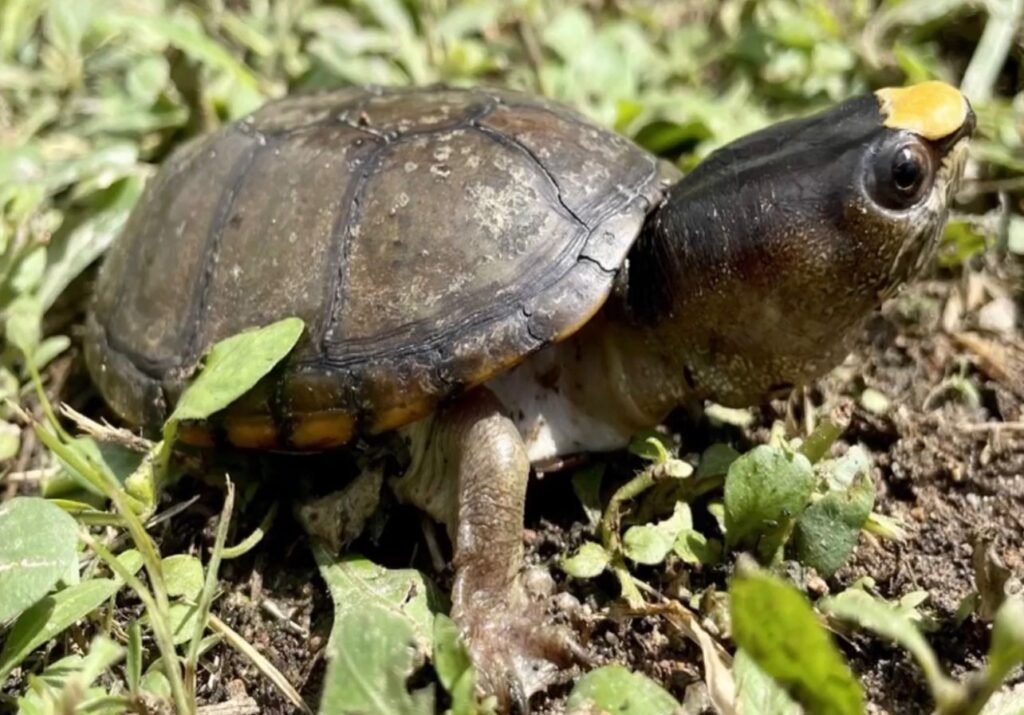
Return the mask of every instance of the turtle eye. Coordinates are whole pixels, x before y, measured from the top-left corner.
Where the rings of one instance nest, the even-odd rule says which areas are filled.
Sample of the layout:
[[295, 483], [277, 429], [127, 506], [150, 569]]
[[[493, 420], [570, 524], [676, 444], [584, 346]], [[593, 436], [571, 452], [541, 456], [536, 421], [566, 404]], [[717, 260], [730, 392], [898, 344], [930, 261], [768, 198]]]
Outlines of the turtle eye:
[[924, 180], [926, 168], [918, 152], [914, 151], [909, 145], [898, 149], [893, 158], [891, 171], [893, 187], [900, 193], [909, 196], [916, 195]]
[[895, 209], [908, 208], [920, 200], [931, 181], [931, 162], [929, 154], [918, 143], [906, 143], [894, 147], [891, 151], [882, 153], [876, 158], [873, 185], [875, 197], [884, 206]]

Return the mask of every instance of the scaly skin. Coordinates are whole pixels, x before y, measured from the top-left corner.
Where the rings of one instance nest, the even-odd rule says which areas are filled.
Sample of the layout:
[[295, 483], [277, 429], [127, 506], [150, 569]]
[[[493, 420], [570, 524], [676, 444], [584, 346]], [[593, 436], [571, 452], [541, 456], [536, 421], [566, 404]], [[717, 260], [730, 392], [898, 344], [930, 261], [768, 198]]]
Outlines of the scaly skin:
[[523, 561], [522, 522], [530, 465], [521, 436], [498, 400], [485, 388], [477, 388], [428, 419], [407, 430], [413, 460], [405, 475], [391, 485], [399, 497], [420, 507], [446, 526], [454, 546], [455, 581], [452, 594], [452, 613], [478, 670], [478, 686], [482, 692], [497, 695], [501, 709], [527, 711], [529, 695], [549, 684], [556, 665], [568, 663], [574, 649], [566, 633], [544, 624], [544, 612], [531, 603], [519, 578]]

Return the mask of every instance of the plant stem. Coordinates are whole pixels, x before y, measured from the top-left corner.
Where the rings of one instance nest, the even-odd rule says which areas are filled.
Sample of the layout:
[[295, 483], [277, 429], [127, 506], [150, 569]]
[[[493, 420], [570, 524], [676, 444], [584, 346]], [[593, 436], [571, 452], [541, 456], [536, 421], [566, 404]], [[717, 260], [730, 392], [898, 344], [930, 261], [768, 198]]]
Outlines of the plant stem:
[[164, 672], [169, 682], [176, 712], [185, 715], [195, 714], [195, 702], [187, 696], [169, 622], [167, 608], [161, 608], [153, 593], [104, 546], [90, 535], [84, 535], [86, 544], [140, 597], [150, 617], [150, 623], [157, 646], [161, 654]]
[[207, 565], [204, 586], [198, 601], [194, 630], [185, 661], [185, 672], [186, 688], [190, 697], [194, 700], [200, 646], [208, 621], [212, 602], [217, 589], [217, 576], [232, 516], [234, 501], [234, 487], [229, 477], [226, 482], [226, 492], [224, 505], [217, 528], [214, 546]]

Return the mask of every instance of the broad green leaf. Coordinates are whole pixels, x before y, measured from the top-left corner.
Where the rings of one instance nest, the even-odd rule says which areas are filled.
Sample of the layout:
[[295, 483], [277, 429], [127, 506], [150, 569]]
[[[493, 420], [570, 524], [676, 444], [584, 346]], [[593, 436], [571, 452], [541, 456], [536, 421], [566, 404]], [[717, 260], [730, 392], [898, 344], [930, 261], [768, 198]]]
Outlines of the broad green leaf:
[[652, 565], [661, 563], [671, 551], [675, 540], [675, 534], [667, 533], [651, 523], [630, 527], [623, 536], [623, 553], [629, 558], [638, 563]]
[[651, 565], [661, 563], [672, 550], [679, 535], [685, 531], [692, 531], [692, 518], [689, 505], [684, 503], [677, 503], [672, 516], [656, 524], [646, 524], [630, 527], [623, 536], [623, 552], [629, 558], [639, 563]]
[[42, 371], [50, 362], [61, 354], [71, 346], [71, 340], [67, 336], [61, 335], [46, 337], [40, 342], [34, 351], [31, 356], [31, 363], [38, 371]]
[[47, 264], [47, 247], [39, 246], [32, 250], [19, 261], [10, 279], [10, 288], [17, 294], [23, 294], [34, 290], [42, 278]]
[[[137, 454], [118, 445], [97, 442], [90, 437], [82, 437], [74, 438], [64, 446], [76, 456], [82, 459], [102, 474], [104, 473], [120, 482], [124, 480], [129, 472], [124, 471], [130, 467], [133, 459], [137, 462], [139, 458]], [[58, 459], [63, 467], [64, 483], [56, 482], [48, 485], [47, 496], [62, 496], [67, 493], [67, 481], [70, 481], [94, 495], [103, 497], [104, 493], [102, 486], [96, 483], [90, 476], [79, 472], [58, 455]]]
[[24, 612], [14, 624], [0, 653], [0, 680], [4, 679], [33, 649], [56, 637], [68, 627], [85, 617], [109, 599], [123, 585], [114, 579], [101, 578], [87, 580], [46, 597]]
[[168, 680], [162, 669], [150, 667], [142, 677], [140, 684], [140, 689], [142, 692], [154, 695], [169, 703], [171, 696], [171, 688]]
[[45, 18], [45, 26], [48, 39], [60, 51], [67, 56], [78, 57], [82, 39], [91, 20], [94, 4], [92, 0], [50, 0], [48, 11]]
[[708, 447], [702, 454], [695, 473], [696, 478], [714, 477], [726, 475], [731, 465], [740, 455], [732, 446], [722, 443], [715, 443]]
[[[91, 197], [88, 207], [68, 218], [47, 247], [46, 270], [37, 294], [44, 309], [48, 309], [71, 282], [106, 250], [121, 229], [131, 209], [136, 202], [143, 188], [143, 177], [137, 174], [126, 177], [98, 195]], [[134, 166], [136, 155], [134, 151], [122, 160]]]
[[880, 636], [894, 641], [910, 652], [923, 670], [936, 697], [940, 698], [945, 694], [955, 691], [958, 686], [946, 676], [934, 652], [907, 613], [857, 588], [850, 588], [834, 596], [823, 599], [819, 604], [819, 610], [828, 616], [856, 624]]
[[599, 544], [594, 542], [584, 542], [572, 556], [563, 558], [561, 564], [562, 570], [573, 577], [583, 579], [595, 577], [603, 572], [610, 562], [610, 557], [606, 550]]
[[23, 715], [50, 715], [61, 710], [54, 704], [77, 697], [81, 699], [82, 710], [99, 715], [119, 715], [126, 711], [115, 703], [85, 708], [85, 703], [98, 700], [109, 694], [101, 687], [91, 687], [101, 675], [119, 662], [124, 657], [124, 649], [112, 640], [102, 635], [93, 639], [84, 656], [75, 654], [61, 659], [51, 664], [38, 676], [31, 678], [31, 688], [18, 702], [18, 712]]
[[691, 529], [682, 532], [677, 537], [673, 545], [673, 550], [679, 558], [688, 563], [708, 565], [721, 562], [723, 547], [721, 541], [717, 539], [709, 539], [700, 532]]
[[449, 694], [451, 701], [451, 705], [448, 711], [449, 715], [477, 715], [482, 712], [475, 693], [475, 672], [467, 651], [460, 638], [457, 626], [447, 615], [436, 614], [434, 624], [434, 639], [433, 662], [434, 668], [442, 685]]
[[60, 580], [77, 573], [78, 559], [77, 549], [78, 527], [74, 519], [60, 508], [43, 499], [34, 497], [18, 497], [0, 505], [0, 624], [10, 621], [48, 594]]
[[763, 671], [742, 648], [737, 651], [734, 660], [734, 671], [737, 700], [742, 708], [741, 712], [762, 715], [801, 715], [801, 710], [780, 685]]
[[168, 618], [170, 624], [173, 641], [175, 645], [181, 645], [190, 641], [195, 631], [198, 612], [197, 606], [183, 602], [178, 601], [170, 603]]
[[361, 608], [337, 611], [331, 639], [327, 647], [327, 667], [319, 712], [323, 715], [339, 713], [360, 713], [364, 715], [434, 715], [434, 699], [432, 687], [410, 693], [406, 681], [422, 660], [413, 623], [390, 607], [370, 603]]
[[[430, 654], [432, 646], [436, 594], [431, 586], [419, 572], [411, 569], [388, 570], [361, 557], [350, 554], [335, 558], [315, 542], [312, 547], [319, 570], [332, 597], [336, 627], [351, 612], [364, 611], [372, 606], [383, 609], [408, 622], [416, 646], [422, 655]], [[337, 627], [332, 631], [331, 640], [336, 640], [339, 635]]]
[[35, 351], [41, 340], [41, 330], [42, 308], [37, 298], [30, 295], [22, 295], [10, 303], [5, 312], [5, 329], [7, 342], [15, 347], [27, 356], [31, 356]]
[[196, 557], [185, 554], [177, 554], [162, 559], [162, 567], [168, 595], [172, 597], [180, 596], [191, 601], [197, 599], [203, 587], [204, 575], [202, 564]]
[[164, 42], [173, 45], [195, 60], [223, 73], [230, 78], [237, 91], [244, 96], [247, 102], [258, 100], [258, 81], [254, 74], [225, 48], [204, 33], [196, 19], [186, 14], [174, 16], [150, 17], [126, 13], [111, 13], [103, 17], [104, 23], [117, 30], [148, 33]]
[[793, 698], [810, 712], [840, 715], [861, 715], [865, 706], [861, 688], [830, 637], [818, 620], [810, 604], [796, 589], [777, 578], [763, 572], [735, 576], [729, 588], [733, 637], [737, 645], [745, 651], [763, 671], [774, 678]]
[[460, 677], [472, 667], [468, 654], [459, 637], [458, 629], [454, 622], [447, 616], [443, 614], [436, 614], [434, 622], [433, 636], [434, 640], [433, 663], [439, 679], [446, 690], [450, 691]]
[[168, 421], [201, 420], [223, 409], [247, 392], [292, 350], [302, 333], [305, 324], [298, 318], [287, 318], [275, 323], [228, 338], [215, 344], [209, 352], [201, 372], [183, 393], [174, 411]]
[[[85, 617], [105, 602], [124, 585], [120, 578], [95, 578], [75, 584], [43, 599], [21, 614], [9, 632], [0, 655], [0, 682], [36, 647], [56, 637], [72, 624]], [[116, 556], [126, 569], [133, 573], [142, 567], [142, 558], [138, 551], [130, 549]]]
[[860, 532], [872, 510], [874, 503], [874, 487], [869, 474], [863, 471], [856, 477], [856, 481], [846, 489], [840, 490], [832, 489], [805, 509], [798, 518], [795, 525], [792, 540], [793, 549], [798, 561], [813, 568], [824, 577], [830, 576], [844, 564], [857, 544]]
[[670, 694], [645, 675], [631, 672], [621, 665], [607, 665], [587, 673], [575, 685], [566, 703], [567, 713], [585, 713], [604, 712], [625, 715], [670, 715], [680, 710], [680, 705]]
[[803, 454], [790, 452], [778, 447], [762, 445], [736, 459], [729, 468], [724, 491], [725, 517], [727, 543], [730, 547], [754, 549], [762, 562], [770, 561], [785, 539], [789, 526], [810, 500], [815, 481], [811, 464]]
[[[21, 444], [21, 428], [14, 424], [0, 420], [0, 463], [15, 458], [19, 452]], [[0, 623], [4, 620], [0, 615]], [[0, 607], [0, 613], [2, 613], [2, 607]]]
[[1018, 665], [1024, 663], [1024, 597], [1016, 595], [1008, 598], [998, 610], [993, 623], [992, 638], [988, 656], [990, 672], [996, 677], [1002, 679]]

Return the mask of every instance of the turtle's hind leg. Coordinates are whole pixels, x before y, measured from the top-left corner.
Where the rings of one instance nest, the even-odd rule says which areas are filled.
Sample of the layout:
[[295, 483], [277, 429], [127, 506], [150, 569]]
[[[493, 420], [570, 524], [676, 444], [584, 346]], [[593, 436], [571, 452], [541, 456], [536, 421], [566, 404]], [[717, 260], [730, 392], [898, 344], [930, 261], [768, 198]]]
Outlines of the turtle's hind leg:
[[545, 687], [574, 650], [571, 640], [559, 629], [544, 625], [544, 609], [532, 604], [522, 585], [520, 573], [523, 562], [522, 534], [525, 497], [530, 467], [524, 443], [513, 422], [503, 413], [501, 403], [488, 391], [480, 387], [408, 430], [412, 462], [405, 476], [393, 484], [399, 497], [420, 507], [446, 525], [454, 546], [455, 581], [452, 594], [452, 616], [460, 628], [477, 670], [479, 690], [498, 697], [504, 711], [514, 707], [525, 712], [529, 695]]

